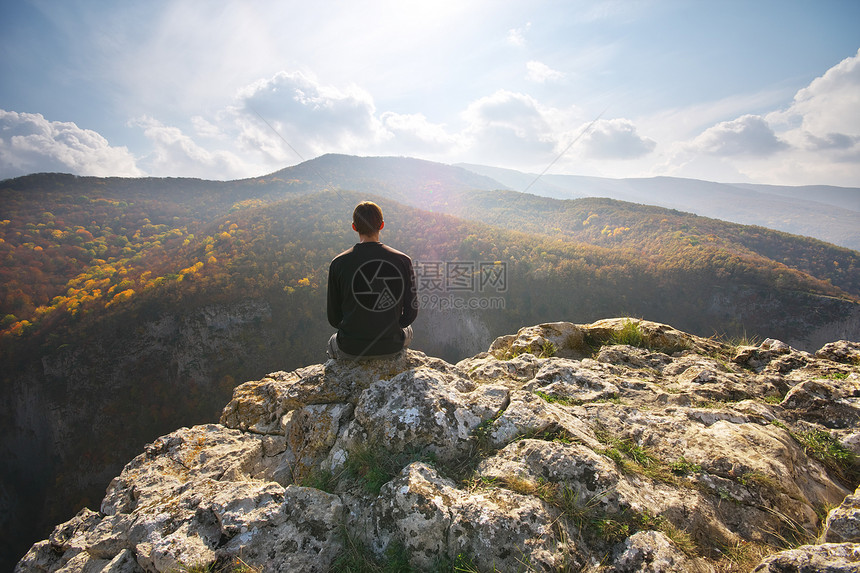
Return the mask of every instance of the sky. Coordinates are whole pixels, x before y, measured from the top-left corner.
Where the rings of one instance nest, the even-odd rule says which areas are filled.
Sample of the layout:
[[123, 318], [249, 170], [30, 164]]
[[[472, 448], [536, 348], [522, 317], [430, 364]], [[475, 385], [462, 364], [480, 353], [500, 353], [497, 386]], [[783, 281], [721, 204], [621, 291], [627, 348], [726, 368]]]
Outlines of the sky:
[[296, 1], [228, 0], [7, 0], [0, 5], [0, 180], [38, 171], [101, 176], [168, 176], [226, 180], [260, 176], [329, 152], [366, 156], [408, 156], [446, 163], [474, 163], [520, 170], [617, 178], [665, 176], [767, 184], [860, 186], [860, 3], [856, 0], [570, 0]]

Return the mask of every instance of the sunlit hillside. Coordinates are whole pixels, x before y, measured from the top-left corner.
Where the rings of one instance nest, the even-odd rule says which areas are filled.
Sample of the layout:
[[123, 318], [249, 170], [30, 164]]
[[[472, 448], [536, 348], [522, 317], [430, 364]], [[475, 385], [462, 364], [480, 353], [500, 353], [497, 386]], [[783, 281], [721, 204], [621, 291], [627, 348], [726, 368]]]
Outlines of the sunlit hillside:
[[[526, 273], [518, 279], [529, 285], [540, 276], [550, 277], [568, 267], [588, 268], [584, 276], [600, 276], [624, 268], [623, 274], [642, 274], [635, 297], [626, 296], [625, 309], [676, 323], [703, 333], [756, 330], [755, 319], [749, 316], [717, 317], [685, 314], [681, 309], [688, 297], [672, 297], [673, 309], [665, 308], [666, 294], [680, 288], [701, 298], [715, 285], [772, 289], [847, 298], [860, 296], [860, 260], [856, 251], [759, 227], [742, 226], [670, 210], [603, 199], [556, 200], [509, 191], [492, 190], [493, 181], [458, 168], [409, 159], [328, 156], [258, 179], [226, 183], [176, 179], [100, 179], [45, 174], [9, 181], [1, 191], [0, 253], [5, 263], [0, 271], [0, 327], [6, 341], [38, 335], [57, 340], [60, 331], [83, 320], [92, 322], [124, 305], [134, 305], [169, 291], [179, 298], [203, 291], [216, 299], [239, 283], [253, 285], [253, 289], [292, 289], [324, 272], [327, 261], [352, 240], [344, 219], [351, 210], [343, 190], [353, 189], [425, 209], [492, 225], [467, 234], [492, 243], [493, 249], [473, 255], [544, 270], [544, 274]], [[265, 205], [328, 188], [343, 204], [323, 207], [290, 219], [291, 228], [274, 235], [263, 221], [278, 219]], [[434, 260], [444, 244], [448, 256], [457, 255], [456, 237], [445, 225], [438, 225], [420, 241], [411, 231], [400, 242], [416, 259]], [[509, 316], [528, 318], [542, 307], [539, 301], [527, 308], [508, 308]], [[318, 230], [337, 221], [347, 232], [327, 231], [323, 238], [307, 233], [306, 225]], [[506, 253], [523, 242], [543, 245], [539, 251]], [[498, 234], [501, 228], [527, 234], [513, 239]], [[580, 307], [583, 314], [606, 305], [594, 301]], [[390, 225], [386, 238], [397, 239], [398, 225]], [[788, 330], [785, 335], [800, 341], [802, 333]], [[612, 283], [620, 296], [628, 285]], [[414, 229], [412, 222], [399, 228]]]

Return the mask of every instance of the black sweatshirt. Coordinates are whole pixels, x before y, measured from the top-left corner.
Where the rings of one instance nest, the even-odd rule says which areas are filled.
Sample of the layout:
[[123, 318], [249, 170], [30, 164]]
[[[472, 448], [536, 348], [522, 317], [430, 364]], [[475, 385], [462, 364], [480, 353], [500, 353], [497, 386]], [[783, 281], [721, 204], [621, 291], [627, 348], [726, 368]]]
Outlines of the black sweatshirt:
[[327, 312], [329, 324], [338, 329], [337, 340], [338, 346], [343, 352], [357, 356], [372, 356], [396, 353], [403, 348], [403, 329], [414, 321], [418, 312], [414, 271], [410, 257], [379, 242], [366, 242], [357, 244], [333, 259], [329, 269], [327, 300]]

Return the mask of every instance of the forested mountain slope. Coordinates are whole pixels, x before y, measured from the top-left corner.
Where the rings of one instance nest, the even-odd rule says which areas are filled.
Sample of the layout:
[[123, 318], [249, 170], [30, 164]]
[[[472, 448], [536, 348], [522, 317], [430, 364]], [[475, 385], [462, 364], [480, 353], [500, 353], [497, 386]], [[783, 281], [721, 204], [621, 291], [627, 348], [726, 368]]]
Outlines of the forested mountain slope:
[[777, 263], [830, 283], [854, 295], [858, 294], [857, 252], [801, 237], [701, 218], [675, 211], [610, 201], [588, 200], [559, 201], [508, 191], [495, 192], [496, 182], [459, 168], [406, 158], [364, 158], [328, 155], [264, 177], [228, 183], [183, 179], [157, 179], [85, 178], [54, 174], [32, 176], [3, 182], [0, 192], [0, 254], [6, 262], [0, 272], [0, 316], [5, 317], [4, 328], [32, 317], [37, 307], [50, 307], [50, 300], [75, 286], [67, 283], [92, 266], [94, 261], [136, 260], [151, 249], [161, 252], [175, 241], [185, 242], [199, 226], [225, 213], [323, 189], [347, 189], [389, 197], [414, 206], [559, 239], [588, 242], [614, 248], [634, 247], [649, 257], [689, 266], [683, 259], [695, 260], [716, 249], [731, 259], [727, 266], [736, 266], [741, 259], [752, 265]]
[[716, 257], [726, 273], [753, 272], [755, 268], [766, 267], [773, 272], [783, 287], [800, 273], [821, 281], [819, 288], [836, 296], [837, 291], [822, 283], [828, 283], [853, 295], [860, 295], [860, 253], [810, 238], [793, 235], [761, 227], [741, 225], [667, 209], [607, 199], [589, 198], [570, 200], [557, 200], [509, 191], [463, 193], [454, 209], [446, 205], [433, 205], [440, 210], [453, 210], [465, 217], [501, 227], [548, 235], [567, 241], [582, 242], [637, 253], [657, 264], [667, 266], [667, 271], [676, 266], [691, 268], [699, 265], [701, 259]]

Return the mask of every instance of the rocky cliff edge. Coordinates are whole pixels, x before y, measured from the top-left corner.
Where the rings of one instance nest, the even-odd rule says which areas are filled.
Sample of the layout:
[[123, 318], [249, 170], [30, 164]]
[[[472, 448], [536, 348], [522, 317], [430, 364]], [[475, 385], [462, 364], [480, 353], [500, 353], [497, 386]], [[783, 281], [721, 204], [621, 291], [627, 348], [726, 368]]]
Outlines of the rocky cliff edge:
[[98, 512], [85, 509], [29, 550], [15, 571], [359, 571], [363, 570], [434, 571], [780, 571], [860, 571], [860, 481], [856, 456], [860, 451], [860, 343], [842, 341], [829, 344], [813, 355], [770, 339], [754, 345], [732, 345], [683, 333], [665, 325], [630, 319], [609, 319], [586, 325], [555, 323], [532, 326], [496, 340], [488, 351], [453, 365], [409, 349], [394, 359], [353, 363], [328, 362], [288, 372], [277, 372], [237, 387], [218, 424], [182, 428], [151, 443], [111, 482]]

